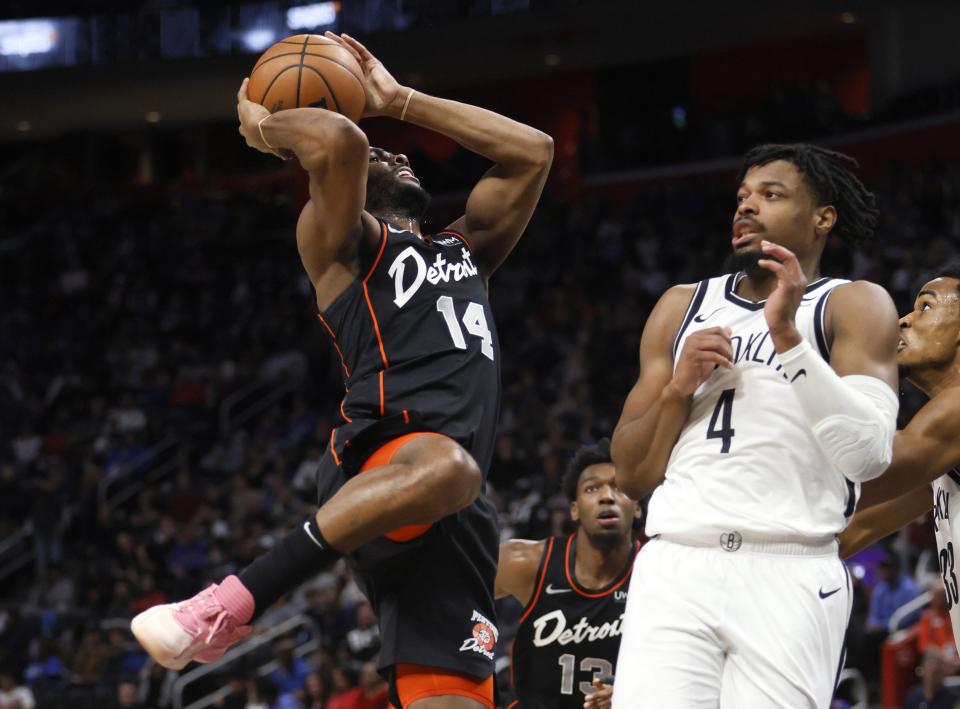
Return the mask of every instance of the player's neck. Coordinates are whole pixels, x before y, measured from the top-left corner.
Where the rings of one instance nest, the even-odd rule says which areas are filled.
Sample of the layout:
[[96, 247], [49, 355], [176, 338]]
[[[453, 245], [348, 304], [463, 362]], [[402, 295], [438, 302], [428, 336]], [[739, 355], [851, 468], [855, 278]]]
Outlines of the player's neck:
[[954, 362], [946, 370], [930, 369], [910, 373], [908, 380], [930, 398], [934, 397], [949, 389], [960, 388], [960, 363]]
[[626, 537], [623, 542], [613, 546], [595, 545], [581, 529], [577, 535], [577, 540], [574, 563], [577, 582], [586, 588], [593, 589], [602, 588], [612, 582], [622, 573], [632, 551], [634, 543], [631, 537]]
[[[756, 302], [765, 300], [773, 293], [777, 286], [777, 277], [772, 273], [765, 272], [759, 278], [757, 274], [749, 275], [743, 275], [737, 283], [735, 290], [736, 294], [743, 298]], [[820, 266], [818, 258], [812, 258], [800, 263], [802, 269], [808, 278], [808, 284], [820, 278]]]
[[418, 220], [409, 216], [391, 213], [387, 213], [378, 216], [383, 220], [390, 224], [411, 232], [421, 237], [421, 228]]

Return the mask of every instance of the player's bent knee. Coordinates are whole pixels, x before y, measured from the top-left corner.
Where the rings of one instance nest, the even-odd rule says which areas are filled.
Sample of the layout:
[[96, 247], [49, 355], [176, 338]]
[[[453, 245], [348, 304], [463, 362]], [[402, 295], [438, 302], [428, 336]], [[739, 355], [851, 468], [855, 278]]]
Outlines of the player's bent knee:
[[429, 463], [423, 467], [421, 479], [425, 499], [429, 508], [429, 516], [436, 520], [455, 513], [471, 504], [480, 494], [483, 482], [482, 472], [472, 456], [458, 444], [448, 439], [442, 447], [442, 453]]

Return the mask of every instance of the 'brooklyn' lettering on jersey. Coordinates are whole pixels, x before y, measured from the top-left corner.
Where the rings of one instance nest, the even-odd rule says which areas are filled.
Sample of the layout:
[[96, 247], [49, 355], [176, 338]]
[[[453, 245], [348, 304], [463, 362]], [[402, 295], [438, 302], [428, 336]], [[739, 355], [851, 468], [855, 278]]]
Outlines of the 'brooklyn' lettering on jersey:
[[[718, 544], [722, 538], [827, 543], [842, 531], [853, 512], [859, 488], [843, 476], [820, 449], [778, 361], [764, 313], [764, 303], [747, 300], [736, 293], [740, 274], [716, 277], [698, 283], [674, 344], [674, 367], [679, 360], [686, 339], [694, 332], [717, 326], [730, 328], [734, 363], [733, 369], [717, 368], [694, 393], [690, 414], [667, 463], [664, 483], [655, 490], [649, 504], [646, 534]], [[807, 286], [795, 319], [801, 335], [829, 361], [829, 350], [825, 326], [827, 303], [832, 291], [847, 281], [822, 277]]]
[[629, 557], [621, 574], [605, 588], [593, 591], [582, 588], [575, 579], [576, 532], [566, 538], [554, 537], [547, 540], [536, 578], [535, 593], [523, 613], [512, 650], [512, 678], [517, 700], [510, 709], [582, 709], [585, 694], [592, 692], [592, 679], [613, 673], [619, 647], [629, 579], [638, 545]]

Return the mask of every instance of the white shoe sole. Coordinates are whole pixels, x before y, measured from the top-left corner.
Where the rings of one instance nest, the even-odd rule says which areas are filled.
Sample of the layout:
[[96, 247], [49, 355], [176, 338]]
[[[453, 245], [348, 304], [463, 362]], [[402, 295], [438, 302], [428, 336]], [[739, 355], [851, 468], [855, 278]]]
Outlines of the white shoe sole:
[[193, 643], [188, 633], [180, 627], [173, 617], [173, 604], [166, 604], [152, 607], [134, 617], [131, 623], [131, 629], [138, 642], [159, 665], [171, 670], [180, 670], [192, 660], [192, 656], [185, 655]]

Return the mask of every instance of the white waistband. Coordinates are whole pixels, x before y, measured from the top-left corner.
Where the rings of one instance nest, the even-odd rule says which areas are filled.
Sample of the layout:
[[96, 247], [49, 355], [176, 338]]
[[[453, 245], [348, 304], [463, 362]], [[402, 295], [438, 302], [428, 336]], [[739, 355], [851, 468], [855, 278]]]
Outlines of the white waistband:
[[653, 538], [681, 545], [712, 548], [731, 553], [740, 552], [796, 556], [838, 556], [839, 548], [835, 538], [825, 539], [788, 540], [780, 539], [765, 539], [761, 536], [752, 538], [749, 533], [745, 535], [735, 531], [721, 533], [694, 533], [659, 535]]

